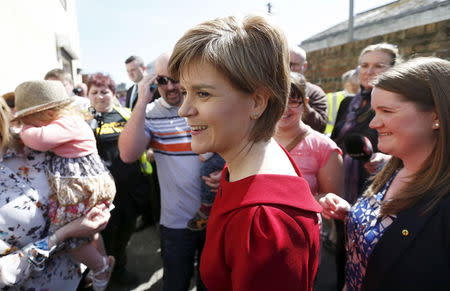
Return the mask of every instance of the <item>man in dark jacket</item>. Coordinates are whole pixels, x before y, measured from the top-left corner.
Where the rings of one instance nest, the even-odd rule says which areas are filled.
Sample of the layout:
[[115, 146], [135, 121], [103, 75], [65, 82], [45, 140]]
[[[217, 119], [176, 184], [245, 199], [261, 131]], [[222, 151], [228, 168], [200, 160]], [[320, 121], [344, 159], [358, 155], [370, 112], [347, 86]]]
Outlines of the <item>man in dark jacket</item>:
[[127, 91], [125, 106], [131, 109], [133, 109], [135, 105], [137, 100], [138, 88], [138, 84], [147, 73], [146, 72], [147, 67], [146, 67], [142, 58], [141, 57], [132, 55], [125, 60], [125, 63], [128, 75], [130, 79], [134, 83]]
[[[327, 109], [327, 100], [325, 92], [318, 86], [309, 82], [306, 82], [305, 94], [309, 101], [306, 110], [305, 114], [303, 116], [303, 121], [310, 126], [315, 130], [323, 133], [325, 129], [328, 120]], [[306, 58], [306, 54], [305, 50], [300, 47], [296, 46], [290, 49], [290, 67], [291, 71], [300, 73], [304, 75], [307, 68], [308, 63]]]

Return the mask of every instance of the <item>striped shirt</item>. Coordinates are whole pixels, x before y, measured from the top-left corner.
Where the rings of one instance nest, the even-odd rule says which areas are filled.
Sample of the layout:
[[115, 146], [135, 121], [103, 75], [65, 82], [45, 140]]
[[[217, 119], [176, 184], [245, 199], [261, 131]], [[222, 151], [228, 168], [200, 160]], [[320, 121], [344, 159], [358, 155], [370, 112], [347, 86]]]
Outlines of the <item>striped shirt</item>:
[[163, 98], [159, 98], [147, 106], [146, 112], [145, 131], [150, 138], [150, 142], [149, 146], [154, 150], [157, 169], [161, 192], [161, 215], [160, 224], [166, 227], [178, 229], [186, 227], [188, 220], [192, 218], [200, 206], [200, 169], [201, 163], [197, 154], [193, 153], [190, 146], [191, 140], [190, 129], [185, 118], [178, 116], [178, 107], [171, 106], [165, 102]]
[[185, 118], [177, 116], [160, 117], [148, 118], [148, 129], [151, 133], [151, 138], [150, 147], [156, 152], [166, 155], [176, 155], [180, 156], [185, 155], [196, 155], [191, 150], [191, 138], [190, 129], [186, 122]]

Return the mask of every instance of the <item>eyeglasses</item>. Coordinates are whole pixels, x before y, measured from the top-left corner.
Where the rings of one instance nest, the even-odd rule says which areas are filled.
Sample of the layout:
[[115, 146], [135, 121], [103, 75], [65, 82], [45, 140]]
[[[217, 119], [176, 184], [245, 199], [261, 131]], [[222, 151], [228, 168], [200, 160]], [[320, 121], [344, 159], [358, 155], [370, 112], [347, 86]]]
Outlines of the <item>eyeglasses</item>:
[[303, 103], [301, 99], [293, 98], [288, 98], [288, 102], [287, 107], [290, 108], [296, 108], [301, 107], [299, 106], [303, 104]]
[[158, 85], [167, 85], [169, 81], [173, 84], [176, 84], [180, 82], [169, 77], [163, 76], [158, 76], [156, 79]]
[[292, 62], [289, 63], [290, 67], [290, 68], [295, 67], [299, 67], [303, 64]]

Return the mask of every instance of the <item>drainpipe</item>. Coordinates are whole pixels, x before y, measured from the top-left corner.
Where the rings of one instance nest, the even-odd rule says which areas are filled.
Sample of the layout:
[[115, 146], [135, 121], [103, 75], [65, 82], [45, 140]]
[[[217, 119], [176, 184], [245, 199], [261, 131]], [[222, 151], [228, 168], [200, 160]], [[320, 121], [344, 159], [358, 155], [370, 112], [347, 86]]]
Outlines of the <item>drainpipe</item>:
[[352, 42], [354, 40], [353, 36], [354, 20], [354, 11], [353, 13], [354, 6], [354, 2], [353, 0], [349, 0], [349, 12], [348, 29], [348, 42]]

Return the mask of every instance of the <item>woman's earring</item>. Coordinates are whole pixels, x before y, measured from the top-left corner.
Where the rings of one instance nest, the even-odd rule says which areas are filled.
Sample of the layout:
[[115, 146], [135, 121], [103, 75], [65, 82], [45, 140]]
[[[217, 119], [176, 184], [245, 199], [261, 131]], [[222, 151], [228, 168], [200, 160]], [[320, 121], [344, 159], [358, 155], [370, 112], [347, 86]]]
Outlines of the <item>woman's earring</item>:
[[255, 120], [259, 118], [259, 114], [256, 112], [251, 114], [251, 119]]
[[438, 129], [440, 126], [441, 125], [437, 122], [433, 124], [433, 128], [436, 129]]

